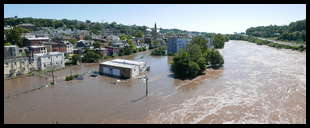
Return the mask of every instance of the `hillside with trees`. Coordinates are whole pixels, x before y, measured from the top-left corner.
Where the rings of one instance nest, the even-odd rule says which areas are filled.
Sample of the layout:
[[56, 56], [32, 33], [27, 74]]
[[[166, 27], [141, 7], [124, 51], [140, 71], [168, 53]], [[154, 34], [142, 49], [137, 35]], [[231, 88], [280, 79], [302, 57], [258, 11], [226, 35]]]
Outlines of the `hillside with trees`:
[[267, 38], [273, 38], [277, 40], [288, 41], [293, 41], [303, 43], [305, 43], [306, 39], [306, 20], [304, 19], [305, 20], [295, 21], [297, 22], [292, 22], [288, 25], [279, 26], [275, 25], [266, 26], [252, 27], [246, 30], [246, 34], [250, 36], [262, 37]]
[[252, 36], [248, 36], [240, 34], [232, 34], [230, 35], [225, 35], [231, 40], [242, 40], [257, 44], [258, 45], [265, 45], [276, 48], [280, 49], [284, 48], [285, 49], [289, 49], [301, 51], [305, 51], [306, 49], [306, 45], [302, 44], [298, 46], [295, 46], [283, 44], [275, 43], [271, 41], [259, 39], [259, 38]]
[[63, 19], [59, 20], [53, 19], [30, 18], [23, 18], [11, 17], [9, 18], [4, 18], [4, 26], [15, 26], [21, 24], [32, 24], [38, 27], [48, 27], [54, 29], [60, 28], [64, 28], [74, 30], [87, 30], [95, 34], [100, 34], [106, 30], [107, 30], [119, 33], [123, 33], [128, 35], [132, 35], [137, 37], [141, 37], [147, 33], [148, 26], [127, 25], [119, 24], [115, 22], [110, 23], [104, 22], [92, 22], [89, 20], [83, 21], [73, 20]]

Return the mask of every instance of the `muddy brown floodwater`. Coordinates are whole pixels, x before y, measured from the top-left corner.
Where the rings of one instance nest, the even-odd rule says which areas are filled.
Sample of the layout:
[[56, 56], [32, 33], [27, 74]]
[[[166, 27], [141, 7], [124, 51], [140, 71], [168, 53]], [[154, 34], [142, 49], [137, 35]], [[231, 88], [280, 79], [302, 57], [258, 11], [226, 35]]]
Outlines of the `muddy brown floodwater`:
[[300, 52], [289, 50], [281, 50], [265, 46], [260, 46], [242, 41], [230, 41], [225, 44], [225, 48], [220, 51], [224, 57], [225, 61], [224, 68], [219, 70], [209, 70], [206, 75], [198, 77], [194, 80], [185, 80], [185, 81], [174, 79], [170, 69], [171, 57], [158, 57], [150, 56], [148, 51], [124, 58], [135, 60], [144, 61], [151, 66], [151, 70], [148, 74], [149, 78], [149, 96], [145, 97], [145, 81], [136, 79], [128, 80], [122, 80], [117, 83], [116, 79], [103, 76], [94, 78], [89, 76], [89, 71], [97, 71], [99, 64], [84, 64], [80, 66], [71, 67], [72, 73], [84, 73], [84, 80], [64, 81], [64, 76], [70, 74], [70, 67], [56, 72], [56, 85], [52, 87], [45, 87], [46, 83], [51, 79], [46, 75], [41, 77], [35, 76], [13, 79], [4, 81], [4, 123], [11, 123], [128, 123], [306, 123], [306, 54]]

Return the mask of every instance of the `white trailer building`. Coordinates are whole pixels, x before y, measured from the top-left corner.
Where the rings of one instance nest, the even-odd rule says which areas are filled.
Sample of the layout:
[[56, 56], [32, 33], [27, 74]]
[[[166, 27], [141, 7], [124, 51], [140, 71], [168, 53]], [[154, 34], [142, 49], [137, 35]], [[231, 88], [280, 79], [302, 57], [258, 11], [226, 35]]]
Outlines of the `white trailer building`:
[[141, 73], [145, 71], [147, 67], [146, 66], [145, 62], [141, 62], [128, 60], [120, 59], [115, 59], [113, 60], [104, 62], [100, 64], [99, 69], [100, 74], [122, 78], [134, 78], [138, 76]]

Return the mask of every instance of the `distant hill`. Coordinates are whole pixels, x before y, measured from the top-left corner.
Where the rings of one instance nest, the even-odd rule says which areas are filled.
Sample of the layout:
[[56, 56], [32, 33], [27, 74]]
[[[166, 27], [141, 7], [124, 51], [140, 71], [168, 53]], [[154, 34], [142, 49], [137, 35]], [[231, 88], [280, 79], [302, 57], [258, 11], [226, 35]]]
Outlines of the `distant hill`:
[[[131, 25], [127, 25], [119, 24], [115, 22], [110, 23], [106, 22], [102, 23], [98, 22], [92, 22], [88, 20], [84, 21], [73, 20], [63, 19], [59, 20], [53, 19], [31, 18], [32, 17], [25, 18], [21, 18], [11, 17], [9, 18], [4, 18], [4, 25], [7, 26], [15, 26], [21, 24], [32, 24], [38, 27], [48, 27], [53, 29], [62, 28], [74, 30], [87, 30], [91, 32], [96, 34], [100, 34], [106, 32], [111, 32], [116, 34], [120, 34], [120, 33], [134, 36], [138, 37], [144, 35], [151, 35], [151, 32], [149, 27], [145, 26]], [[201, 35], [209, 36], [210, 33], [202, 32], [191, 31], [176, 29], [168, 29], [160, 28], [159, 31], [161, 34], [168, 35], [190, 35], [194, 36]]]
[[306, 40], [306, 19], [298, 21], [295, 22], [292, 22], [288, 25], [279, 26], [275, 25], [264, 26], [254, 27], [249, 28], [246, 30], [246, 34], [252, 36], [268, 38], [274, 38], [278, 40], [288, 41], [305, 42]]

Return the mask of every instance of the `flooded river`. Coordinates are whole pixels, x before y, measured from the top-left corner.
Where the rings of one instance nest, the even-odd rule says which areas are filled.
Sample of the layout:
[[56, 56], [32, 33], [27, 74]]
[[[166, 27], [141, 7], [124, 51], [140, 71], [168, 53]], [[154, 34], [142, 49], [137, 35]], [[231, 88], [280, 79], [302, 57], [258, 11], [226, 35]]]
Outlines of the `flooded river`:
[[[51, 87], [45, 86], [51, 78], [46, 75], [40, 76], [35, 76], [13, 79], [4, 81], [4, 123], [11, 123], [128, 123], [306, 123], [306, 54], [296, 51], [282, 49], [282, 50], [277, 49], [266, 46], [261, 46], [243, 41], [230, 41], [225, 44], [225, 48], [220, 51], [225, 60], [224, 68], [219, 70], [209, 70], [206, 75], [200, 76], [193, 80], [182, 80], [174, 79], [170, 69], [171, 57], [163, 56], [149, 56], [150, 52], [139, 53], [135, 55], [123, 58], [147, 62], [146, 63], [151, 66], [151, 70], [148, 74], [149, 80], [149, 96], [145, 97], [145, 81], [141, 79], [123, 80], [116, 82], [117, 79], [103, 76], [95, 77], [90, 77], [89, 72], [98, 70], [100, 64], [84, 64], [80, 66], [76, 66], [56, 72], [56, 85]], [[73, 74], [78, 73], [84, 73], [84, 80], [63, 81], [65, 76], [70, 74], [70, 69]]]

